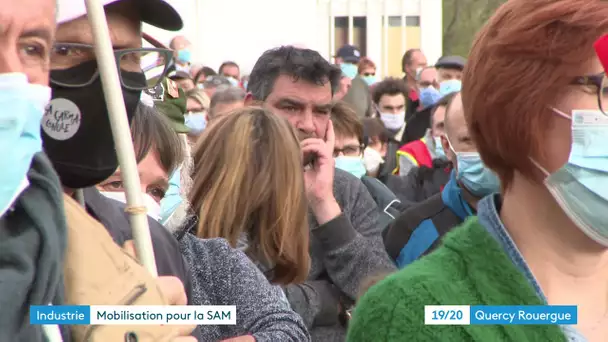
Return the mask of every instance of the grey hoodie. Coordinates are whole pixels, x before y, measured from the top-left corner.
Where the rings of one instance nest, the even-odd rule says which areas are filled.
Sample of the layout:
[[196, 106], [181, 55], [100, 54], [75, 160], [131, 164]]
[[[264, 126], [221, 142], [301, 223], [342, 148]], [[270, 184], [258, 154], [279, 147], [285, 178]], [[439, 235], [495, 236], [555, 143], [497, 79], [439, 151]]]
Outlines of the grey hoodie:
[[191, 234], [187, 233], [179, 241], [180, 248], [186, 262], [190, 267], [192, 274], [192, 296], [191, 301], [193, 305], [237, 305], [237, 326], [200, 326], [202, 341], [211, 342], [238, 336], [251, 334], [259, 342], [273, 342], [278, 341], [285, 342], [310, 341], [310, 336], [300, 316], [290, 309], [280, 288], [269, 283], [265, 277], [248, 258], [245, 254], [238, 250], [232, 249], [225, 239], [200, 239]]
[[63, 194], [58, 177], [54, 171], [48, 158], [42, 153], [37, 153], [34, 157], [27, 175], [29, 184], [12, 204], [12, 208], [0, 216], [0, 341], [23, 342], [46, 341], [41, 325], [30, 325], [29, 320], [30, 305], [62, 304], [63, 296], [63, 261], [65, 254], [67, 232], [63, 203]]

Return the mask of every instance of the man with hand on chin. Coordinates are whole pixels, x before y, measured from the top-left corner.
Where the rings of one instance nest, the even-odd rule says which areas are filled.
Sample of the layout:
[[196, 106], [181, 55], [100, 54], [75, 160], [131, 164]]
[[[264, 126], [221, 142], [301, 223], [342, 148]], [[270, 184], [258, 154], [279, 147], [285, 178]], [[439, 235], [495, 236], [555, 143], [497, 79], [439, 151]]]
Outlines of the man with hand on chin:
[[[304, 284], [288, 286], [284, 289], [292, 308], [302, 317], [309, 328], [313, 341], [343, 341], [352, 305], [363, 282], [372, 276], [396, 269], [384, 249], [379, 221], [379, 210], [373, 199], [361, 181], [351, 174], [335, 168], [333, 154], [335, 136], [330, 119], [335, 94], [339, 86], [342, 71], [330, 64], [316, 51], [288, 46], [267, 51], [258, 59], [250, 75], [246, 105], [258, 101], [273, 112], [286, 118], [298, 133], [306, 166], [304, 166], [306, 191], [310, 212], [309, 218], [311, 238], [311, 268], [308, 279]], [[301, 170], [286, 170], [286, 172], [301, 172]]]

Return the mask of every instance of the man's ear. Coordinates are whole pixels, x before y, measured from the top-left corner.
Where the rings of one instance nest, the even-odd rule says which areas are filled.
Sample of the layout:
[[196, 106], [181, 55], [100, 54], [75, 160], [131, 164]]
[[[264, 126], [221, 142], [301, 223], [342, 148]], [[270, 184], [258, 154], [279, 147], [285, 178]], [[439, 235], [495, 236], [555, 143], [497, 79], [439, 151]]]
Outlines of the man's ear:
[[245, 106], [250, 106], [254, 105], [254, 99], [252, 94], [251, 93], [247, 93], [245, 97], [244, 102]]

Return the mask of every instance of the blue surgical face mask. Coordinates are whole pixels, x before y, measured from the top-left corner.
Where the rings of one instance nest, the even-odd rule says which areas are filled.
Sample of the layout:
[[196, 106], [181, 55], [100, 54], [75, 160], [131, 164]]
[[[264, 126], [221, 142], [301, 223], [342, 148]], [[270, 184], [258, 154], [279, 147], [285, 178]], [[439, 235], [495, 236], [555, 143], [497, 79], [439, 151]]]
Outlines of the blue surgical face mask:
[[533, 160], [533, 162], [547, 177], [544, 182], [546, 186], [558, 204], [576, 226], [590, 238], [608, 248], [608, 145], [605, 140], [608, 135], [608, 117], [600, 111], [594, 110], [574, 110], [571, 117], [556, 109], [552, 109], [555, 113], [572, 121], [572, 143], [570, 155], [567, 163], [554, 173], [550, 173]]
[[239, 85], [239, 81], [236, 79], [230, 76], [226, 76], [226, 77], [230, 83], [232, 87], [238, 87]]
[[45, 109], [51, 98], [51, 89], [46, 86], [30, 84], [26, 75], [22, 73], [1, 73], [0, 78], [0, 146], [2, 150], [0, 161], [0, 217], [4, 214], [28, 184], [26, 176], [34, 155], [42, 150], [41, 129], [40, 125]]
[[160, 223], [164, 225], [167, 223], [175, 211], [183, 201], [181, 194], [181, 169], [176, 169], [169, 180], [169, 187], [165, 195], [161, 200], [160, 207]]
[[180, 61], [184, 63], [189, 63], [191, 60], [191, 51], [187, 49], [183, 49], [178, 51], [177, 58]]
[[486, 167], [480, 157], [479, 153], [475, 152], [456, 152], [450, 143], [451, 150], [455, 153], [457, 160], [457, 172], [456, 179], [474, 195], [479, 198], [500, 191], [500, 182], [498, 178], [491, 170]]
[[336, 167], [342, 170], [350, 173], [356, 177], [360, 178], [366, 174], [366, 169], [362, 158], [353, 156], [340, 156], [335, 158], [334, 157]]
[[462, 87], [462, 82], [459, 80], [453, 79], [451, 80], [447, 80], [440, 83], [440, 90], [439, 88], [440, 97], [443, 97], [452, 93], [456, 92], [460, 92]]
[[368, 85], [369, 87], [377, 82], [377, 80], [376, 76], [364, 76], [363, 78]]
[[353, 79], [357, 76], [358, 70], [358, 69], [357, 65], [349, 63], [341, 63], [340, 66], [341, 69], [343, 74], [347, 77], [351, 79]]
[[244, 81], [243, 84], [244, 91], [245, 90], [247, 90], [248, 85], [248, 81]]
[[420, 90], [419, 97], [420, 102], [423, 108], [427, 108], [432, 106], [436, 103], [441, 99], [441, 95], [439, 91], [433, 87], [429, 86]]
[[441, 159], [445, 159], [447, 158], [444, 151], [441, 141], [441, 137], [433, 137], [434, 143], [434, 150], [435, 158]]
[[189, 113], [184, 115], [185, 124], [190, 130], [189, 134], [198, 135], [202, 133], [206, 127], [207, 123], [206, 116], [204, 113]]

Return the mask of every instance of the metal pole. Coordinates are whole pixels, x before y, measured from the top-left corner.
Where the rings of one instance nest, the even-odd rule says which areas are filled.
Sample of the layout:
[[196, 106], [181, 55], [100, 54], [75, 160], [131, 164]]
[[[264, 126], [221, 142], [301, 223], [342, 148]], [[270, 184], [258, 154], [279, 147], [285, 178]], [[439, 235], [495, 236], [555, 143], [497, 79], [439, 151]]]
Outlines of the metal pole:
[[91, 23], [94, 42], [94, 47], [111, 125], [127, 199], [127, 210], [129, 214], [134, 240], [137, 257], [142, 264], [154, 277], [158, 276], [146, 212], [146, 208], [143, 204], [139, 178], [133, 145], [118, 72], [116, 60], [114, 54], [104, 9], [99, 0], [85, 0], [89, 22]]

